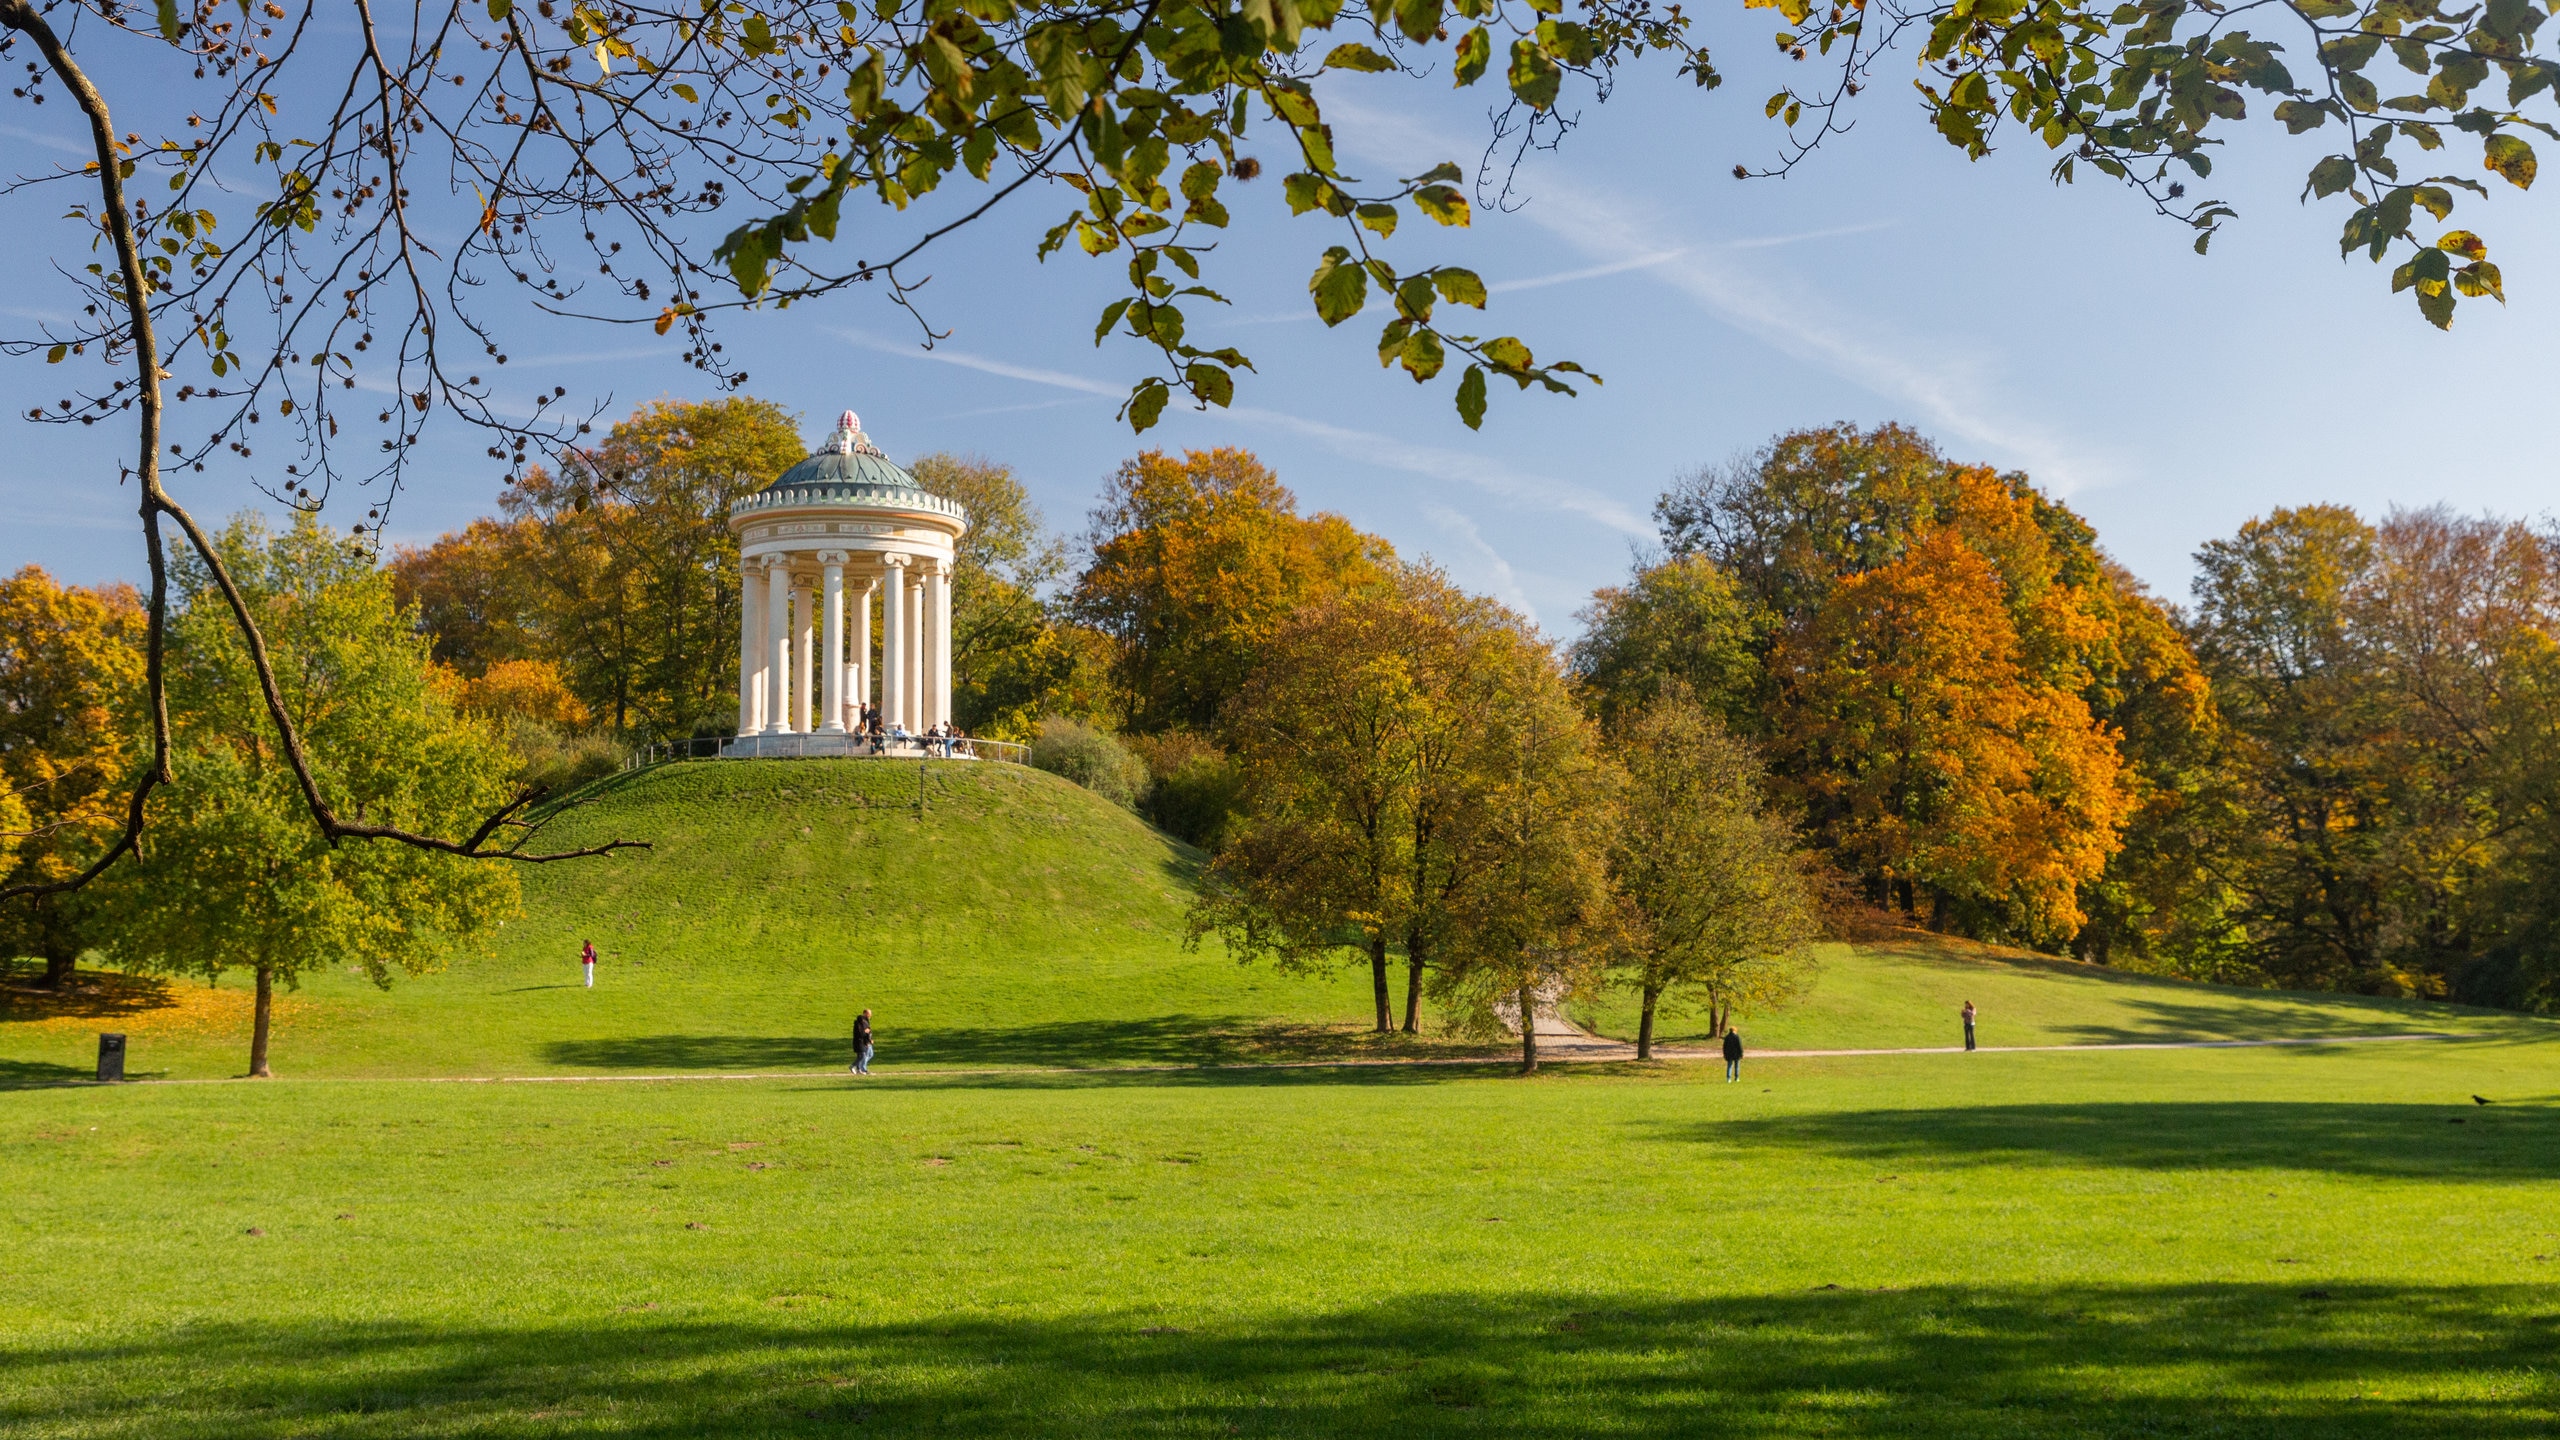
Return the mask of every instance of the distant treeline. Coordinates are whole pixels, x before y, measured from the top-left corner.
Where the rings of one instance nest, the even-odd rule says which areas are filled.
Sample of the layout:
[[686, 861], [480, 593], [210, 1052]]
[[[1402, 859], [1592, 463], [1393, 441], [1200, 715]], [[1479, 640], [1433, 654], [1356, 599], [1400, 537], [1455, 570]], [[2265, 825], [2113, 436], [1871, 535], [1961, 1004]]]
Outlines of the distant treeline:
[[[1271, 759], [1363, 704], [1427, 737], [1426, 710], [1490, 733], [1539, 709], [1551, 677], [1607, 756], [1683, 728], [1668, 699], [1741, 746], [1766, 804], [1812, 856], [1831, 906], [2108, 963], [2214, 979], [2550, 1008], [2560, 974], [2560, 539], [2545, 527], [2424, 510], [2369, 521], [2340, 506], [2280, 510], [2202, 548], [2190, 607], [2162, 602], [2107, 557], [2088, 523], [2018, 474], [1953, 462], [1909, 429], [1837, 427], [1782, 435], [1749, 458], [1680, 480], [1655, 505], [1660, 542], [1621, 585], [1597, 592], [1566, 647], [1334, 515], [1310, 514], [1245, 451], [1147, 452], [1119, 467], [1074, 543], [1053, 536], [1004, 466], [937, 454], [910, 464], [920, 483], [970, 508], [954, 601], [955, 710], [970, 733], [1036, 741], [1040, 758], [1241, 868], [1280, 804], [1314, 803]], [[648, 406], [593, 449], [509, 487], [495, 516], [389, 560], [392, 593], [429, 655], [442, 702], [508, 739], [521, 774], [574, 780], [640, 741], [724, 733], [734, 722], [737, 587], [728, 509], [805, 452], [794, 418], [763, 401]], [[111, 697], [136, 673], [129, 597], [56, 588], [32, 569], [13, 581], [0, 666], [0, 752], [22, 864], [76, 865], [80, 836], [113, 810]], [[1466, 669], [1359, 626], [1361, 614], [1396, 616], [1497, 656], [1516, 682], [1468, 711]], [[1411, 961], [1418, 995], [1426, 925], [1409, 938], [1315, 937]], [[1392, 779], [1422, 808], [1417, 749]]]

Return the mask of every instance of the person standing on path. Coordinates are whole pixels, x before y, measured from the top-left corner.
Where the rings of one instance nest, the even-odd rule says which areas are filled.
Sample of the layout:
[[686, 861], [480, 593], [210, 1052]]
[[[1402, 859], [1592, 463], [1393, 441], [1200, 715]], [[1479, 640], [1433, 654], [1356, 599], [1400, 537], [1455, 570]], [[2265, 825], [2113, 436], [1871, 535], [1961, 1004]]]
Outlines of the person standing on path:
[[1738, 1081], [1739, 1066], [1744, 1054], [1744, 1047], [1738, 1031], [1728, 1026], [1723, 1038], [1722, 1051], [1726, 1064], [1728, 1084]]
[[593, 988], [595, 972], [598, 957], [591, 940], [582, 942], [581, 962], [584, 976], [584, 988]]
[[870, 1010], [866, 1007], [858, 1016], [854, 1024], [853, 1037], [855, 1059], [851, 1069], [855, 1074], [868, 1075], [868, 1067], [874, 1052], [873, 1030]]
[[1976, 1050], [1976, 1010], [1971, 1000], [1966, 1000], [1961, 1011], [1965, 1051], [1970, 1052]]

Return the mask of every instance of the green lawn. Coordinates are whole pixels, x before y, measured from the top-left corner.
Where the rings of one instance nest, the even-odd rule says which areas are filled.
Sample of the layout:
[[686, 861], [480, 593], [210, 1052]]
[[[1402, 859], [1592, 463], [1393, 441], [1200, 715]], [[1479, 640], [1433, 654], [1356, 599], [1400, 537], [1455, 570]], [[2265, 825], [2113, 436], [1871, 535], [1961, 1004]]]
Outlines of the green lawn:
[[2549, 1044], [2466, 1041], [2325, 1049], [1894, 1057], [1761, 1063], [1730, 1087], [1711, 1066], [1581, 1068], [1522, 1081], [1489, 1069], [1325, 1070], [565, 1084], [298, 1083], [31, 1090], [0, 1105], [0, 1435], [23, 1437], [1084, 1435], [2341, 1436], [2527, 1437], [2560, 1428], [2560, 1064]]
[[[1755, 1049], [1947, 1044], [1964, 998], [1981, 1006], [1986, 1044], [2458, 1032], [2459, 1039], [2295, 1048], [1758, 1059], [1730, 1086], [1716, 1064], [1558, 1066], [1528, 1080], [1485, 1066], [1138, 1069], [1145, 1063], [1405, 1053], [1361, 1040], [1363, 978], [1291, 979], [1178, 943], [1196, 856], [1052, 776], [996, 767], [919, 767], [777, 763], [674, 767], [623, 778], [559, 822], [557, 840], [651, 836], [653, 853], [527, 872], [528, 913], [489, 955], [383, 992], [334, 974], [290, 998], [272, 1084], [229, 1083], [246, 1049], [243, 992], [118, 981], [70, 1006], [0, 993], [0, 1437], [1033, 1436], [2528, 1437], [2560, 1430], [2560, 1026], [2418, 1003], [2216, 990], [1937, 941], [1832, 950], [1800, 1006], [1745, 1023]], [[99, 1028], [132, 1033], [135, 1071], [194, 1084], [81, 1085]], [[883, 1074], [843, 1076], [841, 1034], [862, 1003], [882, 1016]], [[577, 941], [594, 935], [608, 960], [595, 992], [574, 984]], [[708, 1082], [635, 1078], [675, 1071], [804, 1073]], [[1633, 1016], [1615, 1001], [1591, 1018], [1622, 1033]], [[419, 1077], [554, 1076], [499, 1085]]]

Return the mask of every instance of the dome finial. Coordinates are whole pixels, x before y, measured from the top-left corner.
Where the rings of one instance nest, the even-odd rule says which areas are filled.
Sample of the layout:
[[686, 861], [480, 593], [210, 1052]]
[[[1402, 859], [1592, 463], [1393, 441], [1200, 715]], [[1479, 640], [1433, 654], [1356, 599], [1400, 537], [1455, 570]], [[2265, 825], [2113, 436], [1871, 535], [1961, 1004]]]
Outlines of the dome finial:
[[861, 429], [858, 415], [852, 409], [842, 412], [832, 446], [836, 453], [848, 455], [854, 454], [861, 439]]

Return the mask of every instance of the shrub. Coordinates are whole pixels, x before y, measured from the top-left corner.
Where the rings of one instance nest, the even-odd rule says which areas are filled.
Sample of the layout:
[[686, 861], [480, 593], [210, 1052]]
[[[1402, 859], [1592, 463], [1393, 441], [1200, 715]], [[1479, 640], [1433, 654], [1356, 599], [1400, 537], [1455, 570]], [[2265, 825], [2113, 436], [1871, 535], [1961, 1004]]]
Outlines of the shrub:
[[1147, 766], [1113, 735], [1072, 720], [1054, 716], [1042, 721], [1028, 753], [1031, 765], [1061, 776], [1125, 808], [1136, 812], [1145, 800], [1151, 784]]
[[1145, 760], [1153, 782], [1146, 809], [1147, 817], [1161, 829], [1201, 848], [1216, 850], [1237, 804], [1242, 782], [1241, 771], [1222, 749], [1194, 733], [1177, 730], [1158, 737], [1132, 740], [1132, 745]]
[[524, 715], [507, 715], [498, 718], [499, 733], [517, 761], [513, 778], [523, 784], [543, 787], [555, 794], [565, 794], [621, 768], [626, 748], [607, 731], [566, 731]]

